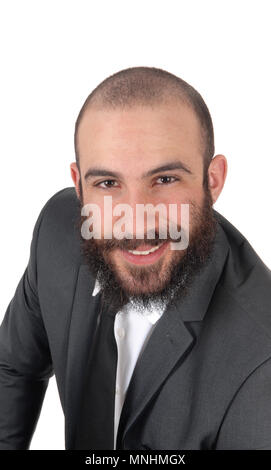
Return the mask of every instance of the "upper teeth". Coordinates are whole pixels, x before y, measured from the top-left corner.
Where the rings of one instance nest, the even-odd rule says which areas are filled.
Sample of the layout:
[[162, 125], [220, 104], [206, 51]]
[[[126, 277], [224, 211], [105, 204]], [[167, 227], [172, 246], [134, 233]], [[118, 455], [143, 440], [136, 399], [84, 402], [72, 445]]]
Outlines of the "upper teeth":
[[131, 250], [127, 250], [131, 253], [135, 255], [147, 255], [152, 252], [156, 251], [161, 245], [157, 245], [159, 246], [156, 246], [150, 249], [150, 250], [145, 251]]

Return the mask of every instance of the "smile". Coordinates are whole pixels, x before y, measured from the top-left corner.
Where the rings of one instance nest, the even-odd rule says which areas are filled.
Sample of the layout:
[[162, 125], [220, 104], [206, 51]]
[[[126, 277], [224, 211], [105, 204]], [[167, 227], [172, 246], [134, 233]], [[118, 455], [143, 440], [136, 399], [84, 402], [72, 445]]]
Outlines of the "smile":
[[[128, 261], [134, 264], [145, 264], [152, 263], [156, 261], [161, 257], [169, 243], [168, 241], [163, 241], [160, 245], [143, 250], [121, 250], [122, 256]], [[147, 246], [142, 245], [142, 248], [147, 248]]]
[[159, 246], [153, 247], [152, 249], [145, 251], [133, 250], [129, 250], [127, 251], [135, 255], [148, 255], [148, 254], [153, 252], [159, 249], [161, 245], [157, 245]]

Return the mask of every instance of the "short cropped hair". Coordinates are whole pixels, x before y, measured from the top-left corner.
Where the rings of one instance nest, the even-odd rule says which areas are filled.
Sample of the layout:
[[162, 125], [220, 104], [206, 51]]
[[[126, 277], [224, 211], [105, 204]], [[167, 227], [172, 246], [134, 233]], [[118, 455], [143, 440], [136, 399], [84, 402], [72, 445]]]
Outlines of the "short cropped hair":
[[120, 71], [111, 75], [101, 82], [89, 95], [86, 99], [80, 111], [75, 124], [74, 141], [76, 160], [79, 170], [78, 129], [83, 116], [86, 110], [92, 106], [105, 109], [128, 108], [137, 105], [151, 105], [167, 103], [170, 98], [178, 99], [183, 103], [189, 106], [194, 110], [199, 122], [203, 140], [203, 166], [204, 170], [203, 179], [203, 186], [208, 185], [207, 171], [215, 150], [214, 145], [214, 136], [213, 125], [210, 113], [206, 104], [198, 91], [185, 81], [177, 76], [162, 69], [153, 67], [132, 67]]

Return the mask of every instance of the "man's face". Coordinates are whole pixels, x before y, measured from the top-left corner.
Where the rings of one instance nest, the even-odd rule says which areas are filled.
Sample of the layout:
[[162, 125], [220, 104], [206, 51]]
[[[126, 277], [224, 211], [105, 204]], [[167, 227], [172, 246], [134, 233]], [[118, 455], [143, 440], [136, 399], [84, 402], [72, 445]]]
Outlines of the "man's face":
[[[82, 240], [82, 246], [92, 272], [97, 275], [108, 299], [119, 307], [132, 298], [147, 305], [150, 300], [169, 301], [176, 292], [185, 293], [190, 281], [207, 259], [215, 231], [215, 222], [212, 211], [212, 199], [210, 193], [203, 188], [203, 145], [198, 121], [193, 111], [189, 107], [174, 103], [158, 106], [139, 106], [123, 110], [88, 110], [84, 116], [78, 130], [78, 145], [80, 157], [81, 187], [81, 206], [93, 202], [100, 208], [101, 218], [101, 239]], [[166, 208], [169, 215], [169, 204], [176, 204], [178, 229], [181, 229], [181, 204], [189, 204], [189, 246], [183, 250], [173, 250], [169, 231], [166, 239], [159, 239], [159, 220], [157, 215], [155, 222], [155, 239], [148, 239], [146, 226], [144, 226], [144, 240], [136, 238], [136, 205], [141, 204], [151, 204], [155, 206], [162, 203]], [[112, 196], [112, 209], [119, 204], [127, 204], [131, 207], [133, 215], [133, 239], [104, 239], [104, 196]], [[159, 246], [156, 252], [141, 255], [130, 253], [131, 249], [145, 252]], [[112, 226], [120, 219], [119, 215], [112, 217]]]

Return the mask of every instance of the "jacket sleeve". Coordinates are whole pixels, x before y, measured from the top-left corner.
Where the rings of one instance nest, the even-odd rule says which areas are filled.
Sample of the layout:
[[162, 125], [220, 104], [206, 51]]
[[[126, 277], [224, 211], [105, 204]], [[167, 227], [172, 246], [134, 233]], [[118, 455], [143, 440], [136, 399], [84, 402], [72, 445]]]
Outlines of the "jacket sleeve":
[[219, 431], [217, 440], [215, 450], [271, 450], [271, 358], [268, 358], [251, 373], [243, 383], [235, 395], [227, 411]]
[[46, 333], [41, 314], [37, 290], [37, 266], [36, 253], [39, 231], [44, 211], [45, 205], [36, 222], [32, 237], [28, 264], [20, 280], [13, 297], [8, 306], [0, 327], [0, 450], [28, 450], [40, 413], [45, 393], [48, 385], [49, 379], [53, 374], [53, 366]]

